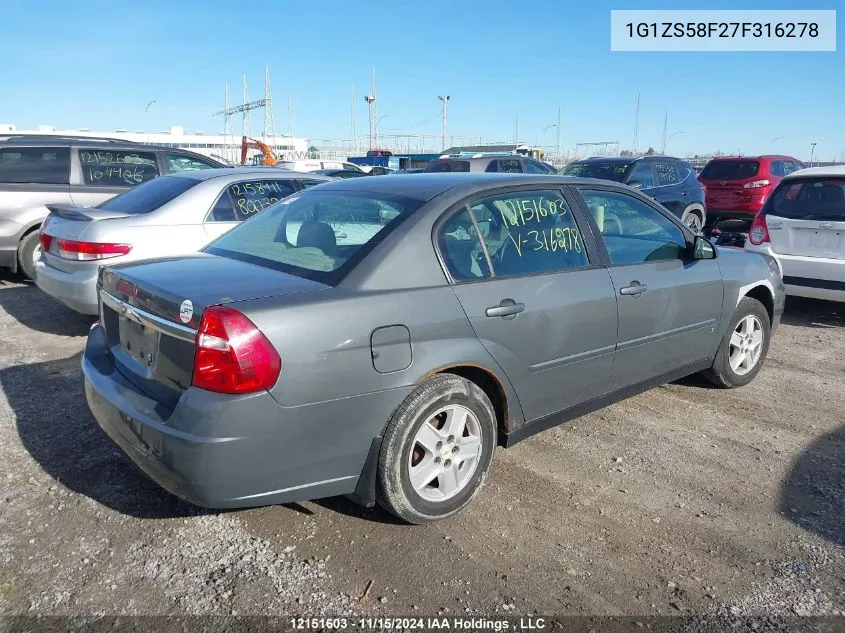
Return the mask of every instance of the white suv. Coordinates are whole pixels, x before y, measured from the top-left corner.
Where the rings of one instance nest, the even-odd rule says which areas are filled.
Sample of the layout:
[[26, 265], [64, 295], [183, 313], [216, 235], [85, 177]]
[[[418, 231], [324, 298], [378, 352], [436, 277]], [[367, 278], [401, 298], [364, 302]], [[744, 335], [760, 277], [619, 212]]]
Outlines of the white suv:
[[780, 268], [787, 294], [797, 296], [845, 302], [845, 165], [804, 169], [785, 176], [753, 221], [745, 246], [746, 250], [768, 254], [775, 258]]

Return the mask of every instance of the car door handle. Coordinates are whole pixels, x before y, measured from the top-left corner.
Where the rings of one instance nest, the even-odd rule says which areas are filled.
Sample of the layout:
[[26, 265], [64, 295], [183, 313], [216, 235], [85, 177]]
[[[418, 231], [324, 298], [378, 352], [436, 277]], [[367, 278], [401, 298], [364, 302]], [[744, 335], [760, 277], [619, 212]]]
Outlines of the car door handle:
[[485, 312], [487, 317], [513, 317], [524, 311], [525, 307], [524, 303], [517, 303], [510, 299], [504, 299], [498, 306], [488, 307]]
[[640, 295], [647, 290], [647, 286], [645, 284], [641, 284], [637, 281], [633, 281], [631, 285], [623, 287], [619, 290], [621, 295], [632, 296]]

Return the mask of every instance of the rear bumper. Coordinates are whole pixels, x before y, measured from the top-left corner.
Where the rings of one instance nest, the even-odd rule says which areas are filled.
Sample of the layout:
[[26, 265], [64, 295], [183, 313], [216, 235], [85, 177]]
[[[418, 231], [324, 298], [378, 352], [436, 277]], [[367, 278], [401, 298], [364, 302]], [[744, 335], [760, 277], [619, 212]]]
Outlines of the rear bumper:
[[75, 311], [87, 315], [98, 315], [98, 306], [96, 285], [98, 270], [98, 265], [93, 265], [72, 273], [65, 272], [47, 265], [42, 254], [35, 262], [36, 280], [36, 285], [47, 294], [63, 303]]
[[[238, 396], [224, 395], [188, 387], [171, 411], [139, 390], [116, 369], [106, 349], [105, 333], [99, 324], [91, 330], [82, 363], [88, 405], [101, 428], [150, 478], [172, 493], [196, 505], [214, 508], [232, 508], [282, 503], [354, 493], [375, 434], [369, 421], [405, 397], [402, 389], [342, 400], [297, 407], [281, 407], [267, 392]], [[389, 411], [377, 427], [382, 428], [389, 416]]]
[[775, 252], [769, 245], [756, 245], [746, 242], [745, 249], [751, 251], [765, 254], [773, 258], [779, 266], [787, 295], [802, 297], [845, 302], [845, 260], [790, 255], [786, 255]]

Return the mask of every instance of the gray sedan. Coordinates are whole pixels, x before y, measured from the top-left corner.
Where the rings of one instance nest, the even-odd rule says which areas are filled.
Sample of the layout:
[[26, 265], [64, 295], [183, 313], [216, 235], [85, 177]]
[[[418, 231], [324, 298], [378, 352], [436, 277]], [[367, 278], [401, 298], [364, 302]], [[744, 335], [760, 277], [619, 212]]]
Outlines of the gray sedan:
[[327, 177], [268, 168], [235, 169], [227, 168], [188, 171], [151, 180], [94, 207], [48, 204], [49, 214], [42, 224], [40, 232], [40, 250], [34, 263], [36, 284], [46, 293], [80, 313], [94, 315], [98, 313], [96, 281], [99, 266], [195, 252], [243, 221], [291, 194], [309, 186], [333, 180]]
[[485, 174], [424, 175], [350, 179], [296, 193], [217, 239], [195, 255], [103, 268], [99, 277], [100, 321], [91, 330], [83, 360], [87, 401], [100, 426], [144, 471], [166, 489], [198, 505], [223, 508], [272, 504], [345, 494], [368, 506], [376, 502], [410, 523], [424, 523], [449, 516], [467, 504], [483, 485], [497, 444], [509, 446], [530, 435], [665, 382], [700, 371], [723, 388], [747, 385], [759, 372], [783, 308], [783, 286], [776, 264], [761, 255], [713, 247], [644, 195], [613, 182], [556, 177]]

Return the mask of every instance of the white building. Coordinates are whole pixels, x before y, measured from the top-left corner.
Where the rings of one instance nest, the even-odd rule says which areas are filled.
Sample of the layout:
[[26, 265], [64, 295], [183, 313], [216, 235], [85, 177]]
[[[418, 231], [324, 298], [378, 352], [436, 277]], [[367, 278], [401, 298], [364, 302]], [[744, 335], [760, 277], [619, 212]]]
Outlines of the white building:
[[[241, 136], [228, 136], [198, 132], [186, 134], [182, 126], [171, 126], [168, 132], [163, 132], [119, 129], [111, 132], [101, 131], [93, 131], [89, 129], [67, 130], [57, 130], [52, 126], [41, 125], [37, 130], [21, 130], [12, 124], [0, 124], [0, 134], [26, 134], [112, 138], [139, 143], [185, 149], [234, 164], [241, 163]], [[308, 158], [309, 139], [281, 136], [274, 136], [267, 139], [254, 137], [270, 146], [279, 158], [290, 160]], [[248, 149], [247, 162], [251, 162], [252, 156], [261, 154], [256, 149]]]

